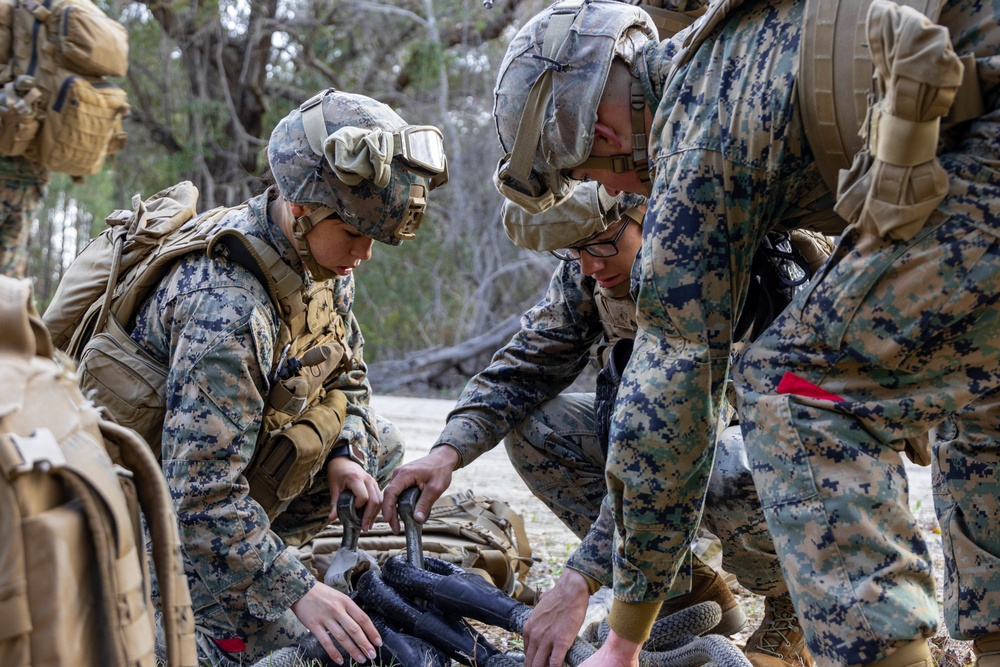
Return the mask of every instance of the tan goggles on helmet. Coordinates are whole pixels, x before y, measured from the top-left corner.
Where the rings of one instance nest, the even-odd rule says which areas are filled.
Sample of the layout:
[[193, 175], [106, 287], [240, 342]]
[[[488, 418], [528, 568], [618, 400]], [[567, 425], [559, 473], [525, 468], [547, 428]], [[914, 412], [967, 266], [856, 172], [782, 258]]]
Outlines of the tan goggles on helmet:
[[443, 145], [443, 135], [438, 128], [431, 126], [408, 126], [393, 135], [394, 155], [399, 157], [408, 169], [421, 176], [429, 179], [432, 189], [445, 184], [448, 180], [447, 161]]

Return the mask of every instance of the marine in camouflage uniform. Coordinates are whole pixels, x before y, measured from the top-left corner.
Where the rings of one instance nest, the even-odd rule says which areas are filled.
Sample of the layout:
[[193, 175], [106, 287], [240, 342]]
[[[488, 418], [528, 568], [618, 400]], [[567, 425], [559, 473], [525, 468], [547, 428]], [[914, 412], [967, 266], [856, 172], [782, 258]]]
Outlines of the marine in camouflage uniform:
[[[903, 469], [892, 446], [963, 410], [958, 439], [939, 444], [938, 486], [957, 508], [971, 488], [979, 501], [969, 514], [985, 518], [964, 539], [954, 563], [976, 582], [956, 595], [976, 614], [963, 631], [968, 637], [996, 630], [996, 516], [995, 437], [983, 409], [995, 385], [997, 361], [988, 340], [995, 297], [989, 260], [995, 236], [995, 111], [967, 127], [943, 160], [952, 178], [952, 195], [941, 208], [952, 218], [929, 226], [910, 244], [863, 241], [849, 233], [827, 274], [744, 360], [742, 379], [755, 387], [746, 397], [758, 405], [746, 415], [758, 485], [812, 652], [829, 663], [863, 664], [894, 654], [902, 664], [930, 664], [926, 641], [915, 642], [919, 655], [894, 650], [934, 631], [936, 615], [929, 563], [905, 501]], [[607, 475], [618, 527], [611, 643], [586, 666], [632, 655], [635, 630], [665, 596], [693, 530], [680, 519], [703, 505], [712, 458], [711, 431], [730, 371], [731, 331], [746, 293], [752, 249], [768, 229], [802, 218], [795, 204], [825, 189], [805, 137], [795, 94], [804, 3], [788, 1], [747, 1], [729, 11], [679, 66], [675, 58], [688, 44], [682, 40], [646, 44], [632, 61], [648, 106], [649, 167], [654, 170], [642, 255], [636, 347], [619, 395]], [[533, 166], [547, 192], [522, 178], [515, 188], [534, 201], [559, 194], [559, 179], [568, 175], [598, 179], [609, 187], [646, 190], [638, 176], [581, 163], [624, 153], [640, 166], [644, 156], [632, 147], [620, 123], [594, 108], [558, 107], [559, 95], [588, 75], [600, 79], [602, 68], [586, 60], [565, 68], [549, 64], [559, 116], [542, 130]], [[948, 4], [942, 17], [960, 48], [976, 50], [982, 71], [996, 71], [998, 6], [957, 0]], [[539, 75], [518, 73], [512, 65], [529, 49], [518, 33], [498, 77], [497, 115], [502, 144], [511, 150], [524, 105], [525, 90]], [[822, 386], [821, 392], [772, 396], [785, 370], [800, 370], [805, 382]], [[988, 109], [996, 109], [995, 81], [983, 88]], [[961, 267], [973, 255], [979, 262], [971, 274]], [[578, 89], [576, 99], [594, 99]]]
[[[642, 223], [629, 218], [641, 216], [643, 209], [629, 207], [646, 199], [626, 194], [615, 200], [591, 183], [578, 186], [566, 203], [535, 216], [507, 201], [502, 214], [508, 235], [520, 247], [566, 255], [568, 246], [579, 259], [561, 262], [553, 274], [543, 300], [523, 315], [520, 331], [494, 357], [491, 365], [469, 380], [429, 456], [399, 468], [386, 492], [386, 506], [392, 506], [391, 497], [414, 483], [424, 488], [420, 501], [429, 505], [448, 484], [453, 470], [468, 465], [503, 440], [511, 462], [529, 488], [583, 541], [566, 564], [569, 569], [584, 575], [590, 593], [612, 584], [614, 523], [606, 499], [605, 469], [607, 445], [599, 436], [600, 410], [595, 411], [595, 392], [566, 393], [590, 360], [602, 372], [597, 381], [602, 400], [614, 400], [603, 390], [614, 387], [606, 366], [615, 342], [634, 338], [637, 327], [629, 278], [605, 288], [596, 281], [620, 277], [607, 261], [589, 258], [586, 246], [610, 244], [619, 232], [617, 251], [635, 257]], [[702, 526], [720, 538], [724, 565], [746, 589], [767, 597], [788, 596], [751, 474], [738, 425], [729, 425], [736, 412], [727, 406], [719, 420], [719, 442]], [[712, 633], [730, 635], [743, 628], [746, 616], [717, 574], [692, 551], [693, 567], [691, 581], [677, 581], [679, 594], [662, 607], [661, 616], [711, 598], [721, 606], [724, 618]], [[529, 661], [534, 654], [530, 640], [542, 614], [555, 604], [554, 614], [567, 617], [567, 606], [576, 595], [570, 582], [559, 581], [539, 604], [525, 628]], [[555, 640], [556, 628], [546, 625], [544, 640]], [[438, 448], [457, 452], [457, 463], [442, 453]], [[638, 225], [627, 231], [620, 223]]]
[[[371, 391], [363, 357], [363, 337], [352, 309], [355, 291], [352, 269], [371, 256], [372, 239], [395, 245], [406, 237], [411, 184], [424, 186], [430, 180], [412, 173], [392, 156], [370, 156], [363, 138], [400, 130], [406, 124], [386, 106], [365, 97], [327, 90], [282, 119], [272, 134], [267, 154], [276, 185], [226, 216], [221, 226], [261, 240], [304, 280], [304, 291], [317, 279], [330, 282], [333, 303], [309, 303], [309, 330], [318, 331], [341, 319], [345, 326], [349, 367], [340, 366], [322, 383], [328, 392], [341, 389], [348, 398], [347, 415], [328, 459], [309, 487], [272, 520], [249, 492], [245, 473], [257, 447], [270, 387], [277, 381], [275, 361], [280, 316], [265, 286], [241, 263], [203, 253], [186, 254], [166, 275], [138, 313], [131, 338], [155, 359], [168, 363], [167, 410], [162, 439], [162, 467], [175, 502], [195, 616], [199, 657], [215, 665], [255, 661], [314, 632], [327, 645], [330, 634], [360, 662], [373, 657], [377, 633], [364, 614], [343, 595], [319, 582], [285, 546], [302, 542], [325, 526], [341, 489], [355, 491], [369, 524], [381, 501], [379, 490], [402, 457], [404, 445], [397, 429], [368, 406]], [[306, 107], [320, 104], [320, 124], [325, 146], [317, 155], [306, 141]], [[303, 608], [318, 603], [313, 591], [329, 591], [323, 607]]]
[[[936, 633], [938, 611], [930, 557], [921, 530], [909, 510], [907, 482], [899, 451], [932, 468], [934, 498], [945, 556], [944, 617], [952, 637], [973, 640], [980, 667], [1000, 665], [1000, 439], [997, 397], [1000, 390], [1000, 345], [997, 340], [1000, 311], [1000, 171], [998, 167], [1000, 83], [994, 73], [1000, 68], [1000, 3], [946, 2], [939, 23], [948, 27], [955, 53], [975, 53], [986, 114], [943, 133], [938, 157], [949, 179], [947, 195], [924, 225], [909, 238], [879, 237], [856, 225], [847, 230], [822, 276], [744, 356], [737, 378], [744, 401], [748, 442], [770, 525], [792, 581], [795, 602], [808, 621], [807, 634], [814, 651], [847, 664], [869, 663], [888, 655], [887, 664], [930, 664], [924, 639]], [[927, 431], [932, 431], [933, 447], [927, 448]]]
[[45, 193], [45, 186], [49, 178], [48, 172], [34, 162], [21, 157], [0, 157], [0, 274], [18, 278], [25, 278], [27, 266], [27, 245], [30, 222]]

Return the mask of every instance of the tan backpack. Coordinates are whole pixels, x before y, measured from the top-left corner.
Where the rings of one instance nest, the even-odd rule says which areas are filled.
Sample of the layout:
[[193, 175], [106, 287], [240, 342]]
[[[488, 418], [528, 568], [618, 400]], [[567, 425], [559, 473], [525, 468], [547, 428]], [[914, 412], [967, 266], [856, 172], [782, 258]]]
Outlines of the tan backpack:
[[128, 34], [124, 27], [108, 17], [89, 0], [0, 0], [0, 155], [25, 157], [52, 171], [66, 173], [78, 180], [101, 169], [106, 157], [121, 150], [126, 142], [121, 120], [129, 111], [126, 92], [104, 78], [125, 76], [128, 66]]
[[[531, 549], [522, 518], [503, 501], [478, 497], [470, 490], [440, 497], [433, 505], [421, 531], [424, 554], [447, 561], [478, 574], [508, 595], [526, 604], [534, 604], [538, 594], [524, 583], [533, 561]], [[338, 522], [325, 527], [308, 545], [299, 549], [300, 559], [311, 568], [321, 581], [343, 540], [343, 526]], [[393, 534], [390, 527], [380, 517], [369, 531], [360, 536], [357, 550], [366, 552], [381, 565], [392, 556], [406, 553], [406, 538], [404, 534]]]
[[149, 449], [134, 433], [106, 420], [78, 391], [74, 377], [53, 360], [50, 338], [32, 304], [30, 282], [0, 276], [0, 532], [4, 537], [0, 544], [0, 663], [5, 667], [155, 666], [153, 611], [140, 508], [153, 543], [153, 557], [162, 597], [168, 666], [196, 667], [192, 607], [181, 560], [178, 532], [168, 490]]

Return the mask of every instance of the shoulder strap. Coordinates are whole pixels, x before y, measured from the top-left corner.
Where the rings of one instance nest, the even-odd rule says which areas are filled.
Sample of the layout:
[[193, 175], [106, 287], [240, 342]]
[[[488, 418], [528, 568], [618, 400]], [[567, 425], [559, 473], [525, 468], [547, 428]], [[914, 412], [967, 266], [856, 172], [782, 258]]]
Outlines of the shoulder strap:
[[34, 306], [30, 281], [26, 279], [20, 280], [0, 275], [0, 348], [23, 357], [41, 356], [52, 357], [53, 353], [51, 339]]
[[168, 667], [197, 667], [198, 663], [194, 636], [194, 622], [189, 591], [181, 557], [181, 543], [169, 492], [158, 463], [147, 445], [132, 431], [104, 419], [99, 425], [103, 435], [118, 445], [121, 462], [134, 476], [140, 504], [149, 526], [153, 548], [153, 558], [162, 599], [162, 610], [168, 662]]

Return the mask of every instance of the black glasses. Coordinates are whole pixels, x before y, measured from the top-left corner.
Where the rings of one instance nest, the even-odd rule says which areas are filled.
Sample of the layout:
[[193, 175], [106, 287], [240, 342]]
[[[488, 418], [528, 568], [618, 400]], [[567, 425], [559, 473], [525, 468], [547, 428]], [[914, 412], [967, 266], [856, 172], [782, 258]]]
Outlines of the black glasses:
[[619, 251], [617, 245], [624, 231], [628, 226], [630, 220], [626, 220], [612, 241], [603, 241], [577, 246], [571, 246], [561, 249], [550, 251], [552, 255], [563, 261], [578, 261], [581, 257], [581, 253], [584, 251], [594, 257], [603, 258], [611, 257], [617, 255]]

